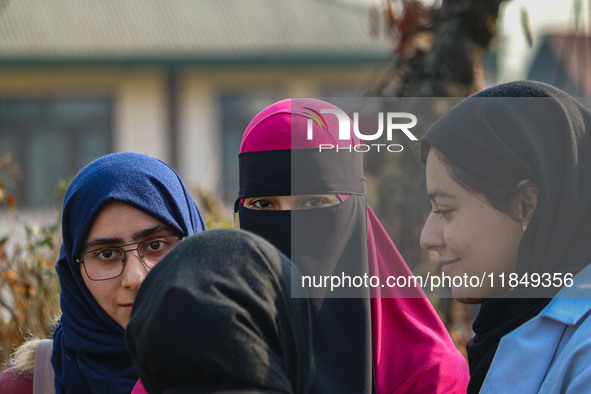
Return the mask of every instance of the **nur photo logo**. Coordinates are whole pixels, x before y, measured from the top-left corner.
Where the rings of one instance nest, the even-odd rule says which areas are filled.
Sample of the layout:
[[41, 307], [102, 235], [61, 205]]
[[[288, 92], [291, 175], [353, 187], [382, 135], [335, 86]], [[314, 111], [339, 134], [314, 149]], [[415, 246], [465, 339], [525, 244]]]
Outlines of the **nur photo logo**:
[[[365, 133], [360, 130], [360, 117], [358, 112], [353, 113], [353, 123], [351, 128], [351, 119], [344, 111], [334, 108], [317, 111], [307, 107], [303, 107], [306, 111], [302, 112], [309, 117], [307, 121], [307, 140], [314, 140], [314, 121], [320, 128], [320, 130], [328, 130], [328, 123], [323, 115], [329, 115], [336, 116], [338, 123], [338, 140], [351, 141], [351, 130], [353, 130], [354, 135], [362, 141], [374, 141], [381, 138], [385, 131], [387, 142], [392, 141], [396, 132], [402, 132], [409, 140], [414, 141], [418, 140], [409, 129], [417, 125], [417, 119], [414, 114], [406, 112], [377, 112], [378, 123], [377, 130], [371, 134]], [[379, 152], [381, 149], [391, 152], [402, 152], [403, 146], [399, 144], [360, 143], [355, 145], [347, 146], [340, 146], [337, 144], [319, 144], [318, 151], [329, 150], [345, 150], [359, 152], [367, 152], [371, 150], [375, 150]]]

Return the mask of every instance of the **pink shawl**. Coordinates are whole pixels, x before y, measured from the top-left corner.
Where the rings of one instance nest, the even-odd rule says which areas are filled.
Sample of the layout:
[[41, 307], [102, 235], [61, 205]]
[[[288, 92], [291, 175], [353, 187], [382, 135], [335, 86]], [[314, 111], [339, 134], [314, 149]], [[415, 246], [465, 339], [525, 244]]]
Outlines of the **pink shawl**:
[[[449, 335], [431, 304], [420, 288], [406, 289], [402, 292], [396, 288], [373, 288], [371, 303], [372, 349], [376, 391], [378, 394], [387, 393], [465, 393], [469, 377], [466, 361], [455, 347]], [[243, 136], [240, 152], [294, 149], [317, 148], [319, 143], [347, 146], [362, 143], [354, 136], [349, 140], [338, 140], [338, 122], [336, 116], [320, 113], [321, 109], [339, 109], [333, 105], [317, 99], [286, 99], [269, 106], [256, 115], [248, 126]], [[407, 265], [371, 208], [367, 205], [367, 235], [369, 272], [384, 281], [390, 275], [413, 275]], [[306, 137], [308, 119], [312, 119], [314, 138], [310, 142]]]

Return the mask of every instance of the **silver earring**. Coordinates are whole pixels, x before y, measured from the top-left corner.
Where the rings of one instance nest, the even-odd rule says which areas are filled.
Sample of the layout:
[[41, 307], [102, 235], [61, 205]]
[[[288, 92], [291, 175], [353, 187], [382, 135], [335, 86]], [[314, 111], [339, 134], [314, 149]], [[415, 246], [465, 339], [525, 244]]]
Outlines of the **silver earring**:
[[522, 227], [522, 231], [525, 232], [526, 232], [528, 226], [527, 224], [523, 224]]

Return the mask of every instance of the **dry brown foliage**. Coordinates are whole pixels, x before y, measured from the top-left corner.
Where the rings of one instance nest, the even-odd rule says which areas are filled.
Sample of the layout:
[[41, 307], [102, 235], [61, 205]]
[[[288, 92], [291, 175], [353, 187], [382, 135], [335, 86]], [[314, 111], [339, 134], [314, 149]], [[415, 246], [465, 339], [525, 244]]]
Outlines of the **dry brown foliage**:
[[11, 216], [17, 228], [8, 235], [0, 235], [0, 371], [15, 348], [32, 336], [43, 338], [50, 335], [51, 324], [59, 313], [59, 282], [54, 266], [58, 256], [61, 239], [58, 222], [47, 225], [27, 225], [19, 219], [14, 197], [4, 191], [4, 180], [9, 180], [16, 173], [18, 178], [18, 168], [13, 164], [9, 153], [0, 156], [0, 209], [5, 217]]

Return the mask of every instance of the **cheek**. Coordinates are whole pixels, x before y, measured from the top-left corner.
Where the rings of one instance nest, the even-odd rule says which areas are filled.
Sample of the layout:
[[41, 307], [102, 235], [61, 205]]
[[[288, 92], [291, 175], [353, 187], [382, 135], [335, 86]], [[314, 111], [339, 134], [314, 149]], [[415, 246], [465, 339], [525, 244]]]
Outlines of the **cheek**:
[[500, 220], [489, 223], [483, 223], [477, 228], [473, 228], [470, 236], [465, 239], [464, 246], [464, 250], [470, 258], [471, 270], [478, 273], [485, 272], [493, 272], [497, 273], [506, 272], [513, 272], [517, 261], [518, 251], [522, 233], [515, 231], [515, 226], [509, 221]]
[[471, 225], [470, 221], [456, 220], [446, 226], [444, 233], [444, 239], [446, 244], [449, 249], [460, 257], [464, 254], [468, 253], [474, 244], [477, 244], [478, 235], [478, 231]]
[[101, 281], [91, 281], [86, 275], [82, 267], [81, 274], [85, 284], [91, 294], [98, 304], [108, 313], [109, 305], [111, 305], [111, 301], [114, 297], [116, 289], [115, 280]]
[[110, 286], [104, 286], [104, 283], [99, 283], [89, 287], [89, 290], [99, 305], [101, 305], [105, 310], [105, 306], [109, 304], [109, 301], [112, 297], [113, 292], [110, 288]]
[[495, 260], [495, 253], [498, 253], [499, 245], [493, 240], [489, 236], [483, 229], [486, 226], [473, 226], [473, 220], [458, 220], [448, 226], [444, 235], [446, 245], [452, 256], [461, 260], [464, 271], [469, 274], [480, 275], [482, 271], [486, 270]]

